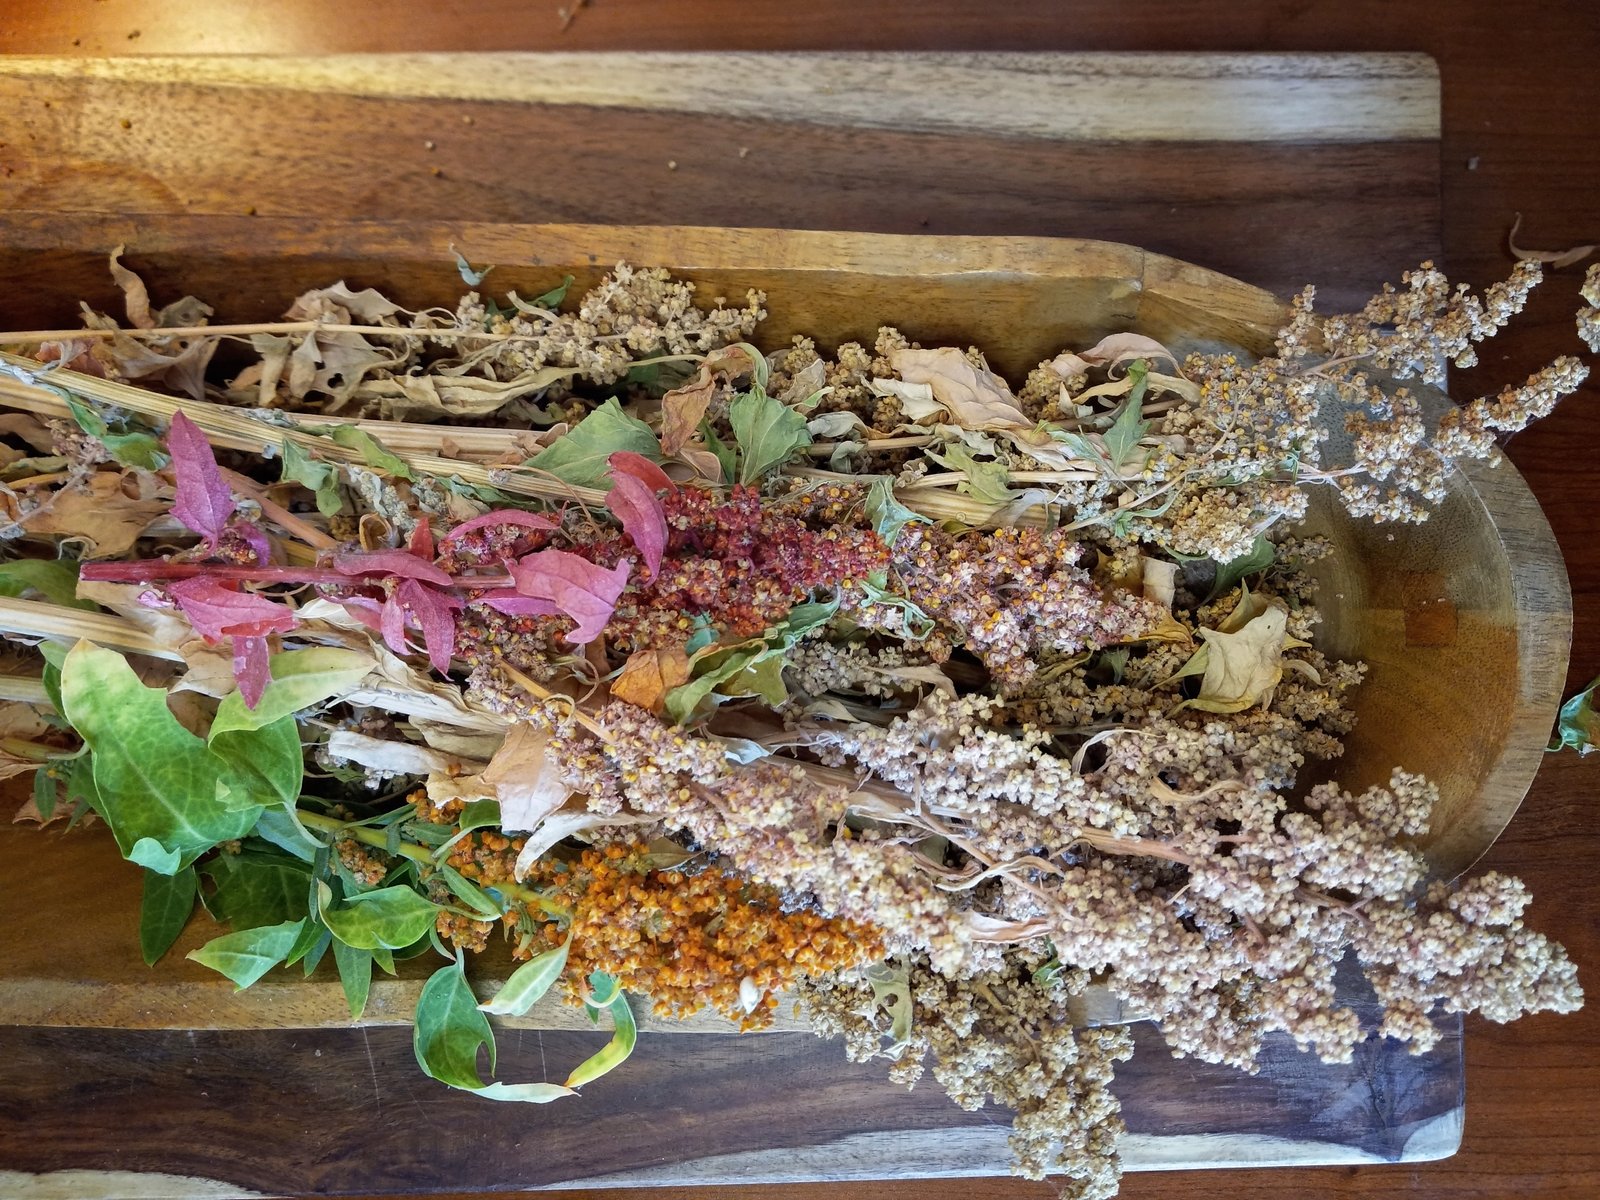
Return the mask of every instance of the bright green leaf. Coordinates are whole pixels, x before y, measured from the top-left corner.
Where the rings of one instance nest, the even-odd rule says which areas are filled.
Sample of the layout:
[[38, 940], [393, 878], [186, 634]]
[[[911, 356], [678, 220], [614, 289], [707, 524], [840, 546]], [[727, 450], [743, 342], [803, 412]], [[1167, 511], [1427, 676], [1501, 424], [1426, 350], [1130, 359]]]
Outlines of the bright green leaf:
[[440, 866], [437, 870], [438, 877], [443, 880], [450, 892], [469, 910], [482, 920], [499, 920], [505, 909], [480, 887], [449, 866]]
[[32, 796], [35, 809], [42, 821], [47, 822], [53, 817], [57, 801], [59, 781], [53, 769], [47, 766], [35, 772], [32, 787]]
[[256, 836], [309, 864], [322, 843], [310, 833], [300, 821], [292, 804], [286, 803], [264, 811], [252, 832]]
[[322, 918], [337, 939], [352, 947], [370, 950], [380, 948], [401, 949], [422, 938], [433, 925], [439, 908], [406, 885], [394, 885], [346, 897], [344, 907], [332, 907], [325, 894], [320, 909]]
[[567, 964], [569, 943], [564, 943], [559, 947], [539, 954], [515, 970], [491, 1000], [479, 1005], [481, 1011], [492, 1015], [524, 1017], [559, 978]]
[[197, 879], [192, 867], [171, 875], [149, 871], [145, 872], [140, 919], [140, 942], [144, 961], [151, 966], [162, 957], [181, 934], [193, 911], [197, 893]]
[[608, 486], [609, 457], [619, 451], [632, 451], [658, 462], [660, 457], [660, 442], [648, 425], [623, 411], [614, 396], [587, 415], [575, 426], [530, 460], [527, 465], [576, 486], [604, 488]]
[[165, 875], [173, 875], [179, 870], [184, 856], [176, 849], [168, 850], [156, 839], [149, 837], [143, 837], [133, 844], [126, 856], [128, 860], [146, 868], [152, 872]]
[[81, 641], [65, 658], [61, 682], [64, 714], [92, 751], [95, 809], [107, 823], [125, 857], [144, 839], [150, 839], [168, 854], [176, 853], [183, 865], [219, 842], [246, 836], [261, 814], [259, 806], [233, 810], [218, 799], [218, 781], [228, 770], [228, 764], [211, 752], [206, 743], [183, 728], [169, 710], [163, 690], [144, 686], [121, 655]]
[[730, 406], [729, 417], [740, 454], [739, 483], [750, 484], [781, 465], [796, 451], [811, 442], [804, 415], [795, 411], [757, 387], [736, 397]]
[[352, 948], [339, 941], [333, 941], [332, 949], [352, 1021], [359, 1019], [365, 1007], [370, 991], [373, 957], [370, 951]]
[[454, 846], [473, 831], [484, 828], [498, 828], [501, 821], [501, 813], [499, 801], [491, 799], [481, 799], [470, 802], [463, 807], [456, 821], [456, 832], [433, 851], [433, 862], [442, 862]]
[[1103, 437], [1111, 463], [1120, 468], [1149, 429], [1150, 423], [1142, 419], [1142, 403], [1147, 387], [1147, 364], [1141, 359], [1130, 364], [1128, 374], [1133, 380], [1133, 384], [1114, 421]]
[[234, 982], [241, 990], [250, 986], [278, 964], [283, 962], [300, 935], [304, 922], [296, 921], [268, 927], [251, 929], [233, 933], [214, 939], [199, 949], [190, 952], [186, 957], [217, 971]]
[[966, 481], [956, 486], [958, 491], [971, 495], [982, 503], [1000, 507], [1010, 503], [1018, 495], [1009, 486], [1009, 472], [1003, 464], [993, 461], [978, 461], [966, 446], [951, 442], [944, 447], [942, 454], [929, 454], [937, 461], [966, 474]]
[[311, 871], [303, 862], [287, 856], [248, 849], [240, 853], [218, 855], [204, 864], [200, 870], [211, 879], [214, 890], [208, 900], [208, 906], [216, 919], [239, 929], [280, 923], [307, 915]]
[[1207, 599], [1213, 599], [1229, 592], [1248, 576], [1261, 572], [1273, 564], [1277, 547], [1264, 536], [1257, 536], [1248, 552], [1217, 567], [1215, 580]]
[[284, 439], [281, 480], [298, 483], [315, 493], [318, 511], [325, 517], [331, 517], [339, 512], [343, 505], [338, 485], [340, 478], [338, 468], [333, 464], [313, 458], [297, 443], [291, 439]]

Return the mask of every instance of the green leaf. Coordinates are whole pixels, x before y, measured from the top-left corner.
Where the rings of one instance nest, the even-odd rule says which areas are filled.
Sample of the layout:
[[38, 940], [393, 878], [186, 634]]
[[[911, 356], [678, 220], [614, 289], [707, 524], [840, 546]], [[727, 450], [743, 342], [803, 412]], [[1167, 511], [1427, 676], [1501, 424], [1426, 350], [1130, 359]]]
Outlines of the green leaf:
[[66, 401], [75, 421], [83, 431], [102, 444], [115, 460], [124, 465], [150, 470], [160, 470], [169, 460], [158, 439], [148, 432], [140, 431], [113, 433], [100, 415], [76, 397], [66, 395]]
[[892, 481], [886, 477], [879, 477], [870, 487], [866, 501], [865, 512], [875, 531], [885, 544], [892, 545], [906, 524], [914, 522], [932, 523], [928, 518], [899, 503], [894, 496]]
[[183, 856], [178, 850], [167, 850], [156, 838], [144, 837], [136, 841], [126, 856], [128, 860], [158, 874], [171, 875], [175, 874], [182, 864]]
[[574, 276], [567, 274], [560, 285], [534, 298], [532, 303], [540, 307], [554, 310], [565, 300], [568, 290], [574, 281]]
[[292, 804], [285, 804], [265, 810], [253, 830], [254, 835], [264, 840], [307, 863], [313, 861], [316, 850], [323, 844], [310, 833], [300, 821]]
[[491, 1000], [479, 1005], [480, 1010], [491, 1015], [522, 1017], [526, 1015], [537, 1001], [543, 997], [564, 971], [568, 960], [569, 943], [564, 943], [559, 947], [545, 952], [534, 957], [516, 969]]
[[291, 439], [284, 439], [281, 480], [300, 484], [315, 493], [318, 511], [325, 517], [332, 517], [344, 506], [338, 485], [340, 477], [337, 465], [312, 458], [300, 445]]
[[475, 913], [478, 918], [484, 920], [499, 920], [505, 909], [480, 887], [449, 866], [442, 866], [436, 869], [438, 877], [442, 879], [452, 894], [468, 909]]
[[30, 590], [36, 592], [52, 603], [97, 612], [100, 607], [92, 601], [77, 598], [78, 563], [72, 560], [50, 559], [21, 559], [0, 564], [0, 596], [20, 598]]
[[308, 963], [305, 973], [308, 977], [313, 971], [332, 939], [325, 926], [316, 917], [309, 917], [303, 921], [303, 928], [284, 960], [286, 967], [304, 960]]
[[709, 420], [702, 420], [700, 430], [707, 448], [717, 458], [721, 468], [723, 483], [731, 483], [735, 478], [738, 465], [737, 452], [723, 441]]
[[435, 863], [441, 862], [456, 844], [475, 830], [492, 827], [498, 828], [501, 821], [500, 802], [490, 799], [480, 799], [467, 804], [462, 808], [456, 823], [456, 832], [434, 850], [432, 858]]
[[324, 896], [319, 906], [321, 917], [338, 940], [357, 949], [402, 949], [424, 936], [434, 923], [440, 908], [405, 885], [395, 885], [345, 897], [345, 907], [331, 907], [331, 890], [323, 883], [318, 891]]
[[957, 486], [957, 490], [973, 497], [983, 503], [999, 507], [1009, 504], [1018, 495], [1009, 486], [1009, 472], [1003, 464], [992, 461], [978, 461], [967, 447], [958, 443], [948, 443], [941, 454], [930, 454], [929, 456], [951, 468], [966, 473], [967, 479]]
[[891, 1044], [882, 1051], [889, 1057], [896, 1057], [910, 1041], [914, 1010], [907, 964], [884, 962], [866, 969], [865, 977], [872, 990], [875, 1004], [883, 1005], [891, 1020], [890, 1036]]
[[783, 657], [777, 650], [761, 656], [725, 680], [720, 689], [723, 694], [734, 697], [758, 695], [772, 708], [780, 707], [789, 697], [782, 679]]
[[1228, 593], [1246, 577], [1267, 569], [1273, 563], [1277, 547], [1264, 536], [1257, 536], [1252, 544], [1251, 549], [1241, 556], [1218, 566], [1214, 583], [1207, 598], [1209, 600]]
[[1109, 457], [1113, 465], [1120, 468], [1149, 429], [1150, 422], [1142, 420], [1142, 401], [1146, 393], [1148, 368], [1145, 360], [1139, 359], [1129, 364], [1128, 375], [1134, 381], [1130, 390], [1110, 428], [1103, 435]]
[[1551, 752], [1567, 748], [1576, 749], [1580, 755], [1586, 755], [1600, 748], [1600, 715], [1595, 711], [1594, 703], [1600, 684], [1599, 677], [1585, 689], [1566, 701], [1560, 709], [1556, 731], [1548, 747]]
[[454, 251], [455, 262], [461, 278], [468, 287], [477, 287], [482, 281], [495, 267], [488, 266], [478, 270], [473, 269], [466, 258], [458, 251]]
[[374, 437], [358, 426], [350, 425], [338, 425], [327, 431], [336, 443], [359, 453], [367, 466], [400, 479], [410, 480], [414, 478], [412, 471], [407, 463], [387, 449]]
[[491, 1074], [495, 1067], [496, 1049], [492, 1030], [466, 980], [462, 961], [459, 954], [451, 964], [435, 971], [424, 985], [415, 1014], [413, 1042], [415, 1057], [426, 1075], [454, 1087], [475, 1092], [484, 1086], [477, 1065], [479, 1049], [487, 1049]]
[[293, 716], [286, 716], [262, 728], [217, 731], [213, 726], [209, 744], [212, 750], [227, 764], [226, 793], [220, 799], [230, 810], [255, 809], [259, 817], [261, 807], [293, 802], [299, 798], [304, 772], [303, 750], [298, 726]]
[[52, 706], [59, 715], [66, 716], [60, 688], [61, 669], [69, 648], [60, 643], [49, 641], [41, 642], [38, 648], [45, 661], [45, 665], [42, 675], [42, 682], [50, 699]]
[[682, 724], [688, 721], [703, 700], [711, 694], [717, 685], [748, 667], [761, 656], [770, 652], [764, 645], [751, 649], [735, 650], [720, 658], [700, 676], [668, 691], [663, 699], [667, 714], [675, 723]]
[[210, 751], [204, 741], [185, 730], [168, 709], [164, 690], [144, 687], [122, 656], [82, 641], [65, 657], [61, 685], [64, 714], [92, 751], [95, 809], [110, 827], [123, 854], [130, 857], [136, 844], [148, 839], [183, 866], [220, 841], [245, 837], [261, 815], [261, 807], [230, 809], [217, 795], [229, 765]]
[[352, 948], [339, 941], [333, 941], [332, 949], [352, 1021], [359, 1019], [365, 1007], [370, 990], [373, 958], [371, 951]]
[[275, 654], [270, 657], [270, 678], [255, 709], [247, 708], [237, 692], [231, 693], [221, 700], [211, 732], [213, 739], [219, 732], [259, 729], [282, 718], [346, 693], [360, 682], [376, 665], [371, 656], [356, 651], [334, 647], [314, 647]]
[[251, 929], [233, 933], [214, 939], [199, 949], [190, 952], [186, 957], [217, 971], [235, 983], [240, 990], [249, 987], [275, 966], [283, 962], [300, 935], [304, 921], [294, 921], [268, 927]]
[[936, 627], [933, 619], [913, 601], [887, 590], [887, 573], [879, 571], [873, 573], [859, 584], [870, 602], [902, 610], [907, 637], [913, 640], [920, 640], [930, 635]]
[[567, 1088], [575, 1088], [599, 1078], [619, 1065], [631, 1055], [637, 1040], [637, 1026], [625, 995], [618, 990], [614, 977], [596, 971], [589, 979], [591, 991], [610, 998], [606, 1003], [591, 1006], [610, 1013], [613, 1024], [613, 1036], [605, 1047], [575, 1068], [564, 1083]]
[[97, 440], [103, 439], [109, 431], [108, 425], [102, 417], [81, 399], [67, 394], [65, 399], [74, 420], [82, 431]]
[[211, 880], [214, 890], [208, 900], [208, 906], [216, 919], [239, 929], [275, 924], [308, 915], [311, 870], [299, 860], [278, 854], [246, 850], [238, 854], [222, 854], [204, 864], [200, 870]]
[[750, 484], [784, 463], [795, 451], [811, 442], [805, 417], [757, 387], [737, 396], [730, 405], [729, 416], [740, 457], [738, 482]]
[[612, 397], [525, 464], [576, 486], [606, 488], [610, 456], [619, 451], [632, 451], [655, 461], [660, 460], [660, 443], [648, 425], [623, 411], [616, 398]]
[[183, 930], [193, 911], [197, 893], [197, 879], [192, 867], [171, 875], [149, 871], [145, 872], [140, 919], [140, 941], [143, 958], [147, 965], [153, 965], [167, 952]]
[[52, 768], [47, 766], [35, 772], [32, 787], [32, 796], [35, 809], [43, 821], [48, 822], [54, 815], [58, 793], [58, 780]]

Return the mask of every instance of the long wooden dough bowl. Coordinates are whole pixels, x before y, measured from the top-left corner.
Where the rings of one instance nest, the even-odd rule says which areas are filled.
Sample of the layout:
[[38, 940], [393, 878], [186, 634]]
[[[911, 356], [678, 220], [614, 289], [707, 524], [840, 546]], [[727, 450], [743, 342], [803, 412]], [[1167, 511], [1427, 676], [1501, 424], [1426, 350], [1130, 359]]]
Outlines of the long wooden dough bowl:
[[[1281, 300], [1232, 278], [1132, 247], [1092, 241], [969, 237], [917, 237], [756, 229], [340, 222], [222, 217], [121, 217], [23, 213], [0, 216], [0, 329], [71, 327], [80, 299], [114, 312], [120, 300], [106, 269], [106, 252], [121, 242], [159, 301], [189, 292], [215, 305], [221, 321], [273, 321], [301, 291], [338, 280], [378, 288], [409, 307], [454, 303], [462, 288], [450, 247], [495, 268], [493, 288], [537, 295], [570, 272], [582, 290], [618, 261], [665, 267], [698, 283], [703, 299], [764, 289], [771, 315], [758, 334], [765, 349], [805, 332], [824, 345], [872, 339], [879, 324], [893, 324], [924, 344], [978, 345], [997, 370], [1018, 381], [1037, 361], [1119, 330], [1139, 331], [1175, 345], [1227, 343], [1253, 353], [1267, 352], [1287, 310]], [[1355, 704], [1360, 720], [1334, 776], [1351, 789], [1384, 781], [1398, 765], [1436, 780], [1442, 797], [1426, 847], [1437, 874], [1452, 877], [1474, 863], [1509, 821], [1533, 778], [1560, 697], [1571, 629], [1570, 596], [1557, 545], [1531, 493], [1512, 467], [1470, 465], [1451, 474], [1447, 501], [1422, 526], [1374, 525], [1347, 519], [1327, 500], [1315, 505], [1311, 524], [1336, 544], [1320, 571], [1321, 647], [1370, 664]], [[0, 840], [4, 876], [0, 1023], [141, 1028], [269, 1028], [346, 1024], [338, 981], [279, 971], [244, 993], [181, 955], [218, 932], [203, 916], [155, 970], [144, 967], [137, 949], [139, 870], [121, 861], [104, 830], [66, 833], [5, 825]], [[366, 1023], [408, 1022], [421, 980], [375, 980]], [[550, 1003], [526, 1019], [539, 1027], [576, 1026], [579, 1015]], [[723, 1029], [721, 1021], [707, 1018], [665, 1028]], [[1118, 1013], [1090, 1005], [1087, 1019], [1115, 1019]], [[488, 962], [485, 987], [505, 965]]]

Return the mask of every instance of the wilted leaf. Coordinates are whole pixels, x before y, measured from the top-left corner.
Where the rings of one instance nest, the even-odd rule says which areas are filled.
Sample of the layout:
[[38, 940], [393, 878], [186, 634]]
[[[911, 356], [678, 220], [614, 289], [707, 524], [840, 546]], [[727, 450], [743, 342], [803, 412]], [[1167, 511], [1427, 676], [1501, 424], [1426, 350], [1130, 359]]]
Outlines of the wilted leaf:
[[690, 382], [665, 394], [662, 398], [662, 430], [660, 438], [661, 453], [669, 457], [679, 454], [690, 441], [704, 416], [718, 385], [716, 378], [702, 367], [700, 373]]
[[476, 288], [495, 267], [491, 265], [478, 270], [471, 267], [467, 259], [451, 244], [450, 249], [454, 255], [458, 272], [465, 284], [469, 287]]
[[132, 499], [122, 491], [122, 477], [117, 471], [97, 471], [78, 486], [64, 486], [56, 492], [50, 503], [22, 518], [21, 524], [32, 534], [82, 539], [91, 546], [84, 554], [85, 558], [117, 557], [130, 549], [149, 524], [168, 510], [163, 501]]
[[606, 497], [606, 504], [638, 551], [652, 578], [658, 574], [668, 537], [668, 529], [664, 509], [653, 488], [634, 474], [614, 469], [612, 473], [613, 484]]
[[806, 426], [808, 432], [815, 438], [837, 439], [848, 436], [856, 429], [868, 430], [869, 428], [859, 415], [850, 411], [835, 411], [821, 414], [809, 419]]
[[122, 264], [119, 259], [125, 251], [125, 246], [119, 243], [111, 252], [109, 259], [109, 269], [114, 281], [123, 294], [128, 320], [133, 326], [143, 329], [155, 328], [156, 322], [152, 315], [148, 291], [140, 276]]
[[689, 674], [689, 660], [680, 646], [657, 650], [640, 650], [631, 655], [625, 664], [620, 675], [611, 685], [612, 696], [645, 709], [659, 716], [665, 711], [665, 697], [668, 692], [687, 681]]
[[589, 978], [590, 992], [601, 998], [587, 1005], [593, 1017], [601, 1011], [609, 1012], [613, 1023], [613, 1036], [606, 1046], [574, 1069], [565, 1082], [566, 1087], [575, 1088], [602, 1076], [618, 1066], [630, 1056], [637, 1039], [637, 1025], [627, 1002], [614, 977], [595, 971]]
[[1031, 428], [1033, 423], [1020, 408], [1005, 381], [985, 368], [976, 367], [959, 349], [949, 347], [936, 349], [896, 349], [889, 357], [890, 364], [904, 382], [930, 386], [934, 398], [951, 416], [953, 423], [967, 429], [994, 430]]
[[1147, 368], [1143, 359], [1131, 363], [1127, 376], [1131, 381], [1129, 392], [1111, 425], [1102, 436], [1111, 464], [1121, 470], [1149, 428], [1151, 423], [1142, 419], [1142, 402], [1147, 389]]
[[433, 772], [454, 773], [460, 763], [453, 757], [410, 742], [375, 738], [345, 729], [337, 729], [330, 733], [325, 751], [332, 759], [353, 762], [374, 771], [390, 775], [412, 774], [425, 775]]
[[610, 456], [619, 451], [631, 451], [652, 459], [659, 456], [660, 446], [655, 434], [640, 420], [624, 412], [614, 396], [587, 415], [573, 429], [530, 460], [527, 465], [576, 486], [603, 487], [608, 473]]
[[1555, 734], [1547, 748], [1552, 751], [1568, 748], [1576, 749], [1580, 755], [1586, 755], [1600, 748], [1600, 716], [1593, 705], [1600, 686], [1600, 678], [1596, 680], [1585, 689], [1567, 700], [1561, 707]]
[[533, 599], [551, 602], [563, 613], [573, 619], [577, 626], [567, 637], [575, 644], [584, 644], [597, 638], [609, 620], [628, 579], [630, 565], [625, 561], [608, 570], [573, 553], [556, 549], [546, 549], [521, 558], [511, 569], [519, 592]]
[[212, 448], [202, 432], [182, 411], [174, 414], [167, 439], [176, 485], [176, 494], [171, 511], [173, 516], [191, 530], [204, 538], [208, 546], [214, 549], [222, 532], [233, 515], [236, 507], [230, 491], [221, 477]]
[[514, 866], [514, 879], [521, 881], [534, 864], [557, 843], [570, 836], [588, 834], [604, 828], [652, 822], [654, 818], [644, 815], [622, 812], [607, 814], [592, 812], [586, 808], [581, 800], [573, 800], [561, 809], [549, 815], [534, 829], [530, 830]]
[[384, 420], [407, 421], [489, 416], [516, 399], [546, 391], [553, 385], [578, 373], [576, 368], [548, 366], [522, 373], [511, 380], [502, 381], [473, 375], [399, 375], [382, 378], [364, 378], [351, 394], [351, 400], [377, 403], [379, 416]]
[[330, 517], [339, 512], [343, 503], [338, 489], [339, 471], [334, 464], [314, 459], [293, 439], [286, 439], [283, 445], [282, 481], [298, 483], [315, 493], [318, 511], [325, 517]]
[[1141, 584], [1144, 597], [1154, 601], [1170, 611], [1174, 599], [1177, 573], [1177, 564], [1145, 556], [1142, 560], [1142, 573]]
[[1231, 713], [1243, 711], [1265, 700], [1281, 679], [1287, 615], [1283, 609], [1270, 605], [1235, 633], [1204, 629], [1197, 631], [1205, 641], [1207, 656], [1198, 698], [1186, 702], [1186, 706], [1210, 712]]
[[1181, 366], [1174, 354], [1158, 341], [1143, 335], [1126, 332], [1109, 335], [1089, 349], [1081, 352], [1076, 358], [1091, 365], [1109, 367], [1140, 358], [1166, 360], [1176, 368]]
[[1213, 599], [1231, 592], [1244, 578], [1269, 568], [1275, 559], [1276, 546], [1265, 537], [1257, 536], [1248, 552], [1218, 567], [1215, 579], [1207, 599]]
[[665, 490], [676, 492], [677, 486], [661, 467], [652, 459], [631, 451], [619, 451], [608, 457], [608, 465], [613, 478], [620, 472], [632, 476], [654, 491]]
[[770, 471], [780, 466], [797, 450], [811, 441], [804, 416], [757, 387], [736, 397], [730, 405], [729, 418], [740, 454], [738, 477], [740, 483], [751, 484]]
[[964, 445], [950, 444], [944, 447], [942, 454], [929, 451], [929, 456], [951, 468], [966, 473], [967, 479], [956, 487], [958, 491], [971, 495], [982, 503], [998, 507], [1008, 504], [1015, 498], [1015, 492], [1008, 486], [1009, 472], [1004, 465], [997, 462], [976, 460]]
[[270, 661], [271, 681], [254, 710], [247, 710], [236, 698], [228, 697], [219, 705], [212, 732], [236, 729], [256, 729], [312, 706], [340, 696], [359, 683], [377, 665], [371, 656], [352, 650], [333, 647], [314, 647], [275, 654]]
[[894, 496], [892, 480], [881, 476], [870, 486], [866, 501], [865, 512], [875, 531], [886, 545], [892, 545], [906, 524], [914, 522], [931, 523], [929, 519], [899, 503]]
[[337, 425], [327, 431], [334, 442], [361, 455], [363, 461], [368, 467], [400, 479], [410, 480], [414, 478], [413, 472], [406, 462], [383, 446], [375, 437], [358, 426], [350, 425]]
[[571, 790], [562, 779], [560, 764], [548, 754], [549, 733], [529, 723], [519, 722], [511, 727], [504, 742], [479, 777], [492, 790], [499, 805], [499, 823], [502, 830], [516, 832], [532, 830], [546, 817], [564, 804]]

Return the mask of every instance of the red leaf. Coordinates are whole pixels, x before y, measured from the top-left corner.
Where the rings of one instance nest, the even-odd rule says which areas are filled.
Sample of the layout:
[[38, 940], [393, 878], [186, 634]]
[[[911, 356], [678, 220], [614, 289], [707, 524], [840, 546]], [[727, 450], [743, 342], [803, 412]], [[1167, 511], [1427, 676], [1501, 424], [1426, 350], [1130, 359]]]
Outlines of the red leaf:
[[436, 566], [405, 551], [388, 550], [371, 552], [339, 552], [334, 555], [333, 565], [336, 570], [348, 576], [373, 574], [420, 580], [444, 587], [454, 586], [455, 580]]
[[228, 524], [226, 531], [235, 535], [246, 543], [256, 555], [257, 565], [264, 566], [269, 565], [271, 554], [271, 544], [265, 532], [258, 526], [241, 518], [236, 518]]
[[635, 475], [613, 471], [614, 484], [606, 496], [607, 504], [639, 551], [653, 578], [657, 575], [668, 537], [668, 528], [663, 508], [653, 489]]
[[550, 616], [562, 612], [552, 601], [519, 595], [505, 595], [501, 594], [482, 598], [481, 602], [498, 612], [513, 616]]
[[571, 553], [556, 549], [546, 549], [524, 557], [511, 568], [520, 593], [538, 599], [552, 601], [560, 611], [574, 620], [578, 626], [567, 637], [575, 644], [584, 644], [593, 640], [603, 631], [628, 580], [630, 568], [626, 560], [609, 570]]
[[663, 489], [673, 492], [677, 492], [677, 485], [668, 477], [660, 466], [644, 456], [632, 451], [617, 451], [610, 455], [607, 461], [613, 473], [613, 478], [617, 478], [616, 472], [621, 472], [638, 479], [653, 491]]
[[341, 598], [336, 601], [351, 616], [375, 632], [382, 632], [381, 612], [383, 607], [375, 600], [365, 597], [353, 596]]
[[420, 627], [431, 664], [442, 673], [448, 673], [455, 650], [455, 624], [453, 612], [463, 606], [459, 599], [432, 590], [413, 580], [405, 580], [399, 586], [397, 592]]
[[405, 636], [406, 623], [406, 614], [397, 592], [390, 595], [383, 605], [380, 614], [380, 627], [382, 636], [385, 642], [395, 653], [403, 655], [411, 652]]
[[270, 677], [270, 665], [268, 645], [264, 636], [235, 636], [233, 640], [233, 667], [240, 694], [247, 708], [253, 710], [259, 702]]
[[273, 632], [285, 632], [294, 628], [297, 622], [296, 614], [286, 606], [254, 593], [236, 591], [206, 576], [198, 576], [169, 585], [167, 590], [191, 624], [209, 642], [218, 642], [223, 636], [260, 637]]
[[513, 509], [490, 511], [460, 524], [449, 531], [443, 540], [447, 543], [480, 529], [502, 525], [514, 525], [541, 531], [553, 531], [559, 528], [558, 523], [543, 515]]
[[418, 520], [408, 545], [408, 552], [413, 556], [431, 563], [436, 556], [433, 533], [428, 521], [425, 517]]
[[233, 498], [222, 478], [210, 444], [196, 425], [180, 410], [173, 416], [167, 440], [176, 482], [176, 496], [171, 512], [186, 527], [205, 538], [208, 546], [214, 550], [218, 538], [236, 509]]

